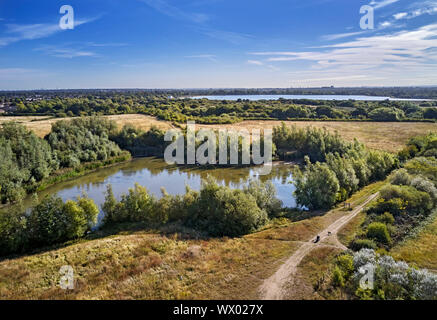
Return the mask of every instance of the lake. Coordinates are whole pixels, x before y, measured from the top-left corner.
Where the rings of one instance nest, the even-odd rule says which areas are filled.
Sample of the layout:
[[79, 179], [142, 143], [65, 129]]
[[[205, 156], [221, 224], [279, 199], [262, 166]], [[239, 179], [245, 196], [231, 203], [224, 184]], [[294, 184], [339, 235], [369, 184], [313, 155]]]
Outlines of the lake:
[[263, 100], [279, 100], [280, 98], [287, 99], [299, 99], [322, 100], [348, 100], [371, 101], [382, 101], [386, 100], [401, 101], [428, 101], [428, 99], [406, 99], [394, 98], [378, 96], [371, 96], [349, 95], [232, 95], [214, 96], [195, 96], [190, 98], [197, 99], [203, 99], [205, 98], [211, 100], [226, 100], [235, 101], [239, 99], [244, 100], [250, 100], [254, 101]]
[[[259, 179], [264, 182], [272, 181], [277, 191], [277, 198], [283, 201], [283, 207], [295, 207], [296, 203], [292, 195], [295, 188], [290, 182], [291, 178], [290, 170], [292, 165], [280, 162], [274, 163], [272, 171], [269, 175], [260, 176], [257, 167], [236, 168], [228, 167], [209, 169], [204, 169], [197, 167], [182, 167], [174, 165], [168, 165], [164, 160], [155, 158], [138, 158], [129, 162], [98, 170], [79, 178], [57, 184], [46, 189], [38, 194], [40, 200], [49, 195], [58, 194], [64, 201], [78, 197], [84, 192], [100, 207], [103, 203], [107, 184], [112, 184], [114, 195], [118, 199], [137, 183], [145, 187], [157, 197], [161, 196], [161, 187], [165, 189], [171, 195], [184, 194], [186, 185], [195, 190], [199, 190], [201, 186], [201, 180], [209, 175], [213, 176], [219, 184], [228, 186], [232, 188], [242, 188], [251, 179]], [[25, 208], [29, 208], [32, 202], [28, 197], [24, 202]], [[102, 217], [102, 211], [99, 216], [99, 222]]]

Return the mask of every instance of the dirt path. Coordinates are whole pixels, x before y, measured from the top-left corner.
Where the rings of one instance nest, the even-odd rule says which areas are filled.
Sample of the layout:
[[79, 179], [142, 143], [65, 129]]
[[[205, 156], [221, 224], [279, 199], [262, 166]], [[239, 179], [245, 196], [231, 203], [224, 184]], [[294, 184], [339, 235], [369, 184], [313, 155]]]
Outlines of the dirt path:
[[[363, 208], [377, 197], [378, 193], [375, 193], [368, 198], [364, 203], [357, 207], [350, 213], [340, 218], [330, 225], [320, 233], [320, 241], [317, 243], [313, 243], [313, 239], [302, 244], [293, 255], [289, 257], [285, 263], [269, 278], [265, 280], [259, 289], [260, 298], [264, 300], [281, 300], [286, 294], [283, 286], [296, 272], [298, 266], [302, 260], [309, 252], [318, 247], [327, 246], [333, 246], [332, 242], [334, 241], [334, 246], [341, 249], [346, 250], [347, 248], [339, 242], [337, 235], [338, 231], [352, 219], [361, 212]], [[328, 232], [332, 232], [329, 237]], [[315, 234], [313, 238], [317, 237]]]

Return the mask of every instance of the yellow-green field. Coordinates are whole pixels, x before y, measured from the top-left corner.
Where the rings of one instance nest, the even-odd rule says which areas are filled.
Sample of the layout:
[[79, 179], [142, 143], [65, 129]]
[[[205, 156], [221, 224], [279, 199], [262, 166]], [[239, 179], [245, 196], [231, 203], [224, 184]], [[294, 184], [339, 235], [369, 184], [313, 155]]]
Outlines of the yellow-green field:
[[[115, 121], [119, 127], [121, 127], [126, 124], [130, 124], [140, 129], [144, 130], [148, 130], [151, 126], [155, 126], [161, 129], [165, 130], [173, 127], [170, 122], [156, 120], [158, 119], [146, 115], [136, 114], [126, 114], [122, 115], [117, 115], [103, 116], [104, 118]], [[36, 133], [38, 136], [43, 137], [49, 133], [51, 129], [52, 123], [62, 120], [68, 120], [72, 118], [49, 118], [45, 116], [26, 116], [22, 117], [18, 116], [14, 116], [12, 117], [0, 117], [0, 124], [7, 121], [15, 121], [24, 124], [28, 128]]]
[[[286, 121], [286, 125], [295, 125], [298, 127], [306, 127], [311, 126], [319, 128], [325, 128], [329, 131], [333, 132], [337, 131], [345, 140], [353, 141], [356, 138], [370, 148], [395, 152], [399, 151], [411, 137], [433, 131], [437, 131], [437, 123], [403, 122], [354, 122], [332, 121]], [[169, 122], [161, 121], [149, 116], [137, 114], [127, 114], [121, 115], [103, 116], [114, 121], [120, 126], [127, 124], [131, 124], [136, 127], [145, 130], [149, 129], [153, 125], [163, 129], [168, 129], [174, 126]], [[45, 136], [50, 131], [52, 123], [61, 120], [56, 118], [50, 119], [44, 116], [37, 117], [0, 117], [0, 123], [7, 121], [17, 121], [22, 123], [41, 137]], [[198, 128], [205, 127], [217, 129], [220, 128], [227, 128], [237, 130], [245, 128], [250, 130], [256, 128], [270, 128], [280, 125], [281, 121], [244, 121], [239, 123], [227, 125], [197, 125]]]
[[[345, 140], [352, 141], [356, 139], [372, 149], [383, 150], [391, 152], [396, 152], [402, 149], [407, 141], [413, 136], [425, 134], [431, 131], [437, 132], [437, 123], [387, 122], [354, 122], [332, 121], [285, 121], [287, 126], [295, 125], [299, 128], [310, 126], [320, 128], [325, 128], [331, 132], [338, 132]], [[270, 128], [280, 125], [281, 121], [244, 121], [240, 123], [228, 125], [197, 125], [200, 127], [211, 127], [215, 128], [224, 127], [236, 130], [244, 128], [250, 130], [256, 128]]]

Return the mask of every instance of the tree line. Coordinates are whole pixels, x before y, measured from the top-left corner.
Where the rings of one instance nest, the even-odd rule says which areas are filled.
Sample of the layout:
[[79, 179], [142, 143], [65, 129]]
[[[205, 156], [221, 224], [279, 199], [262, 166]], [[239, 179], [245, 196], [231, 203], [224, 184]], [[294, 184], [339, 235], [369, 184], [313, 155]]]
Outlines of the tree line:
[[243, 100], [231, 101], [225, 100], [217, 101], [205, 99], [193, 99], [185, 97], [176, 98], [163, 95], [158, 95], [135, 93], [124, 93], [114, 92], [110, 94], [80, 95], [72, 97], [68, 95], [52, 96], [50, 98], [24, 99], [22, 97], [4, 98], [6, 104], [11, 105], [12, 109], [8, 114], [15, 115], [48, 115], [58, 117], [128, 114], [139, 113], [154, 116], [160, 119], [180, 123], [190, 120], [206, 124], [234, 123], [244, 120], [346, 120], [369, 121], [432, 121], [437, 119], [437, 101], [357, 101], [353, 100], [343, 101], [330, 101], [306, 99], [287, 99], [255, 101]]
[[352, 143], [345, 141], [339, 137], [338, 133], [333, 134], [324, 129], [320, 129], [311, 127], [300, 129], [295, 126], [288, 127], [284, 123], [280, 126], [273, 129], [273, 141], [276, 146], [279, 157], [283, 159], [300, 159], [304, 156], [304, 165], [295, 167], [293, 171], [293, 182], [296, 188], [295, 193], [297, 203], [311, 210], [318, 209], [328, 209], [337, 203], [345, 200], [356, 191], [374, 181], [383, 179], [399, 164], [396, 156], [386, 152], [370, 150], [356, 140]]
[[71, 121], [60, 121], [53, 124], [52, 130], [44, 139], [40, 138], [21, 124], [10, 122], [4, 123], [0, 128], [0, 200], [2, 204], [20, 201], [28, 194], [35, 192], [44, 181], [56, 173], [62, 174], [66, 169], [75, 169], [86, 163], [94, 162], [103, 163], [111, 159], [122, 156], [119, 160], [123, 160], [127, 157], [117, 145], [117, 144], [109, 139], [109, 133], [115, 129], [115, 124], [104, 119], [92, 118], [78, 118]]

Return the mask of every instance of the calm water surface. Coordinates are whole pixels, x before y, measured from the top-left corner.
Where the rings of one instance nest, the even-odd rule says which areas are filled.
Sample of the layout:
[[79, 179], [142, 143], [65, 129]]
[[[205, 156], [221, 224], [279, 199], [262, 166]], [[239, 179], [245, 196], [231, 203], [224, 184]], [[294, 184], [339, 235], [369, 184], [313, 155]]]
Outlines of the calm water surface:
[[197, 99], [201, 99], [205, 98], [211, 100], [227, 100], [234, 101], [239, 99], [244, 100], [250, 100], [254, 101], [263, 100], [277, 100], [281, 98], [288, 99], [300, 99], [323, 100], [348, 100], [371, 101], [382, 101], [386, 100], [401, 101], [428, 101], [428, 99], [408, 99], [394, 98], [379, 96], [371, 96], [349, 95], [225, 95], [223, 96], [196, 96], [191, 98]]
[[[221, 184], [234, 188], [242, 188], [251, 179], [259, 179], [264, 182], [272, 181], [277, 191], [277, 197], [283, 201], [284, 207], [295, 207], [296, 203], [292, 195], [294, 187], [291, 183], [291, 164], [283, 163], [275, 163], [270, 175], [260, 176], [256, 167], [248, 168], [218, 168], [214, 169], [186, 168], [168, 165], [162, 159], [150, 158], [140, 158], [130, 162], [99, 170], [82, 177], [55, 185], [38, 194], [40, 199], [47, 195], [58, 194], [64, 201], [75, 198], [85, 192], [100, 207], [103, 203], [107, 184], [112, 184], [114, 194], [119, 200], [123, 193], [127, 193], [128, 189], [133, 187], [136, 182], [144, 186], [157, 197], [161, 196], [161, 187], [165, 189], [171, 195], [184, 194], [186, 184], [195, 190], [199, 190], [201, 185], [201, 179], [211, 175]], [[30, 199], [26, 199], [24, 206], [29, 208], [31, 204]], [[102, 212], [98, 218], [102, 219]]]

